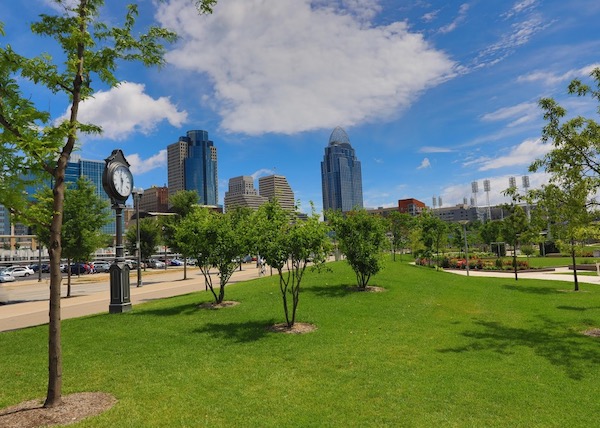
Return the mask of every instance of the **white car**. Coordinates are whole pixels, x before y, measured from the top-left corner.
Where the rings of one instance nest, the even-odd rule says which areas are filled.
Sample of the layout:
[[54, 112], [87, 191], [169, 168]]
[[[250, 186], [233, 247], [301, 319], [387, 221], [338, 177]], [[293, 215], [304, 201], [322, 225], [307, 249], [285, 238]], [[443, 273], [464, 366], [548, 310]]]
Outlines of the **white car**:
[[15, 277], [8, 272], [2, 271], [0, 271], [0, 283], [8, 282], [12, 282], [16, 280]]
[[28, 267], [18, 266], [16, 267], [10, 267], [5, 269], [4, 272], [9, 274], [14, 277], [27, 277], [36, 273], [31, 269]]

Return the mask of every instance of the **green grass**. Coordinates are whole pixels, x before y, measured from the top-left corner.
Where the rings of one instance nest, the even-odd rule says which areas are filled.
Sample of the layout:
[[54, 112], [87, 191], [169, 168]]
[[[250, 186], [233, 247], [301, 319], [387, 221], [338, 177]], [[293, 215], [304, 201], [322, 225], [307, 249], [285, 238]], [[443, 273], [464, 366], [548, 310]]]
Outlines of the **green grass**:
[[[582, 292], [570, 292], [571, 285], [563, 282], [466, 277], [391, 261], [370, 283], [387, 289], [381, 293], [359, 293], [346, 289], [354, 284], [354, 274], [344, 263], [332, 263], [332, 272], [306, 274], [298, 312], [298, 321], [314, 323], [319, 329], [303, 336], [271, 333], [265, 327], [284, 319], [275, 276], [230, 286], [225, 297], [242, 304], [221, 310], [198, 310], [196, 304], [212, 300], [205, 292], [135, 306], [133, 313], [95, 316], [63, 321], [64, 392], [101, 391], [112, 393], [120, 401], [110, 411], [75, 425], [88, 427], [313, 426], [506, 427], [597, 427], [600, 410], [600, 339], [581, 335], [582, 330], [600, 327], [600, 290], [596, 285], [581, 284]], [[47, 375], [47, 326], [0, 334], [0, 408], [45, 395]]]

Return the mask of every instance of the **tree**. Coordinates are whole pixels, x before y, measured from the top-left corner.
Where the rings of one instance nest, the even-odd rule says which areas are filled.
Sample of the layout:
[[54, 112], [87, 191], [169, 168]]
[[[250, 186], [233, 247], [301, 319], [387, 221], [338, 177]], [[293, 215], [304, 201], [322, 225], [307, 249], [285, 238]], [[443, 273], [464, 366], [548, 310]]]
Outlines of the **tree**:
[[394, 211], [388, 216], [389, 224], [389, 231], [392, 236], [393, 260], [395, 261], [396, 250], [405, 248], [409, 242], [410, 232], [415, 222], [415, 218], [406, 213], [402, 213], [398, 211]]
[[183, 190], [175, 193], [168, 199], [171, 206], [171, 210], [176, 214], [175, 216], [165, 217], [162, 224], [163, 236], [166, 246], [169, 246], [174, 251], [183, 253], [184, 263], [184, 280], [187, 279], [187, 258], [192, 254], [186, 254], [184, 250], [179, 246], [179, 241], [175, 237], [176, 229], [179, 223], [185, 218], [198, 206], [199, 199], [198, 192], [191, 190]]
[[[122, 27], [113, 27], [99, 20], [103, 0], [78, 0], [73, 7], [69, 2], [54, 0], [65, 9], [61, 15], [42, 15], [40, 21], [32, 24], [31, 29], [34, 34], [54, 40], [64, 58], [57, 60], [44, 53], [32, 58], [28, 58], [15, 52], [10, 46], [0, 47], [0, 125], [2, 129], [0, 136], [0, 204], [9, 207], [15, 219], [32, 224], [40, 223], [28, 214], [27, 206], [29, 202], [24, 193], [25, 187], [51, 177], [53, 184], [53, 201], [48, 250], [51, 268], [49, 310], [49, 373], [47, 394], [44, 407], [53, 407], [61, 403], [62, 391], [62, 363], [60, 313], [60, 292], [61, 276], [59, 268], [62, 251], [61, 233], [62, 229], [65, 191], [65, 172], [67, 163], [76, 146], [79, 134], [100, 133], [101, 129], [97, 125], [81, 123], [78, 118], [80, 103], [93, 96], [95, 90], [91, 82], [100, 82], [112, 87], [120, 83], [114, 72], [122, 61], [139, 61], [148, 66], [163, 64], [164, 42], [174, 42], [176, 34], [160, 27], [150, 27], [147, 33], [132, 35], [137, 15], [137, 5], [129, 5]], [[66, 96], [71, 104], [69, 118], [57, 124], [49, 112], [37, 107], [30, 98], [31, 85], [54, 94]], [[215, 0], [197, 0], [196, 4], [201, 11], [209, 11]]]
[[[175, 226], [175, 238], [179, 243], [179, 247], [185, 254], [194, 255], [207, 285], [214, 297], [216, 305], [223, 302], [225, 293], [225, 287], [233, 273], [239, 265], [241, 258], [249, 252], [245, 235], [250, 225], [249, 212], [245, 210], [228, 211], [224, 214], [217, 213], [202, 207], [196, 207]], [[211, 268], [217, 268], [219, 279], [219, 294], [217, 295], [210, 272]]]
[[425, 212], [420, 215], [419, 221], [422, 231], [422, 237], [426, 252], [432, 257], [434, 247], [438, 259], [437, 263], [439, 267], [439, 254], [440, 246], [443, 246], [447, 240], [448, 228], [447, 223], [428, 212]]
[[[153, 218], [142, 218], [139, 220], [140, 234], [140, 256], [141, 260], [147, 260], [154, 254], [160, 238], [160, 228], [156, 226], [158, 222]], [[125, 239], [126, 243], [126, 247], [130, 254], [136, 253], [137, 247], [137, 226], [135, 227], [129, 227], [126, 233]]]
[[326, 215], [330, 220], [335, 234], [340, 243], [340, 247], [346, 258], [356, 275], [358, 287], [366, 290], [370, 278], [382, 269], [382, 252], [385, 246], [387, 239], [385, 235], [385, 224], [380, 217], [370, 215], [363, 209], [342, 214], [338, 212], [331, 212]]
[[[63, 223], [61, 231], [62, 254], [67, 260], [69, 266], [71, 261], [82, 262], [89, 260], [91, 255], [99, 248], [103, 247], [106, 241], [106, 235], [101, 232], [101, 228], [110, 222], [109, 208], [108, 203], [97, 195], [95, 187], [91, 181], [85, 177], [81, 177], [74, 183], [69, 183], [65, 192]], [[44, 245], [48, 246], [50, 242], [50, 233], [49, 226], [52, 216], [52, 190], [47, 187], [37, 193], [33, 198], [38, 202], [28, 211], [40, 221], [32, 226], [40, 240]], [[67, 268], [67, 297], [71, 297], [71, 271]]]
[[479, 230], [479, 234], [481, 239], [485, 245], [491, 249], [492, 243], [498, 242], [501, 235], [501, 229], [502, 223], [499, 221], [489, 221], [484, 223]]
[[528, 221], [525, 212], [521, 206], [514, 203], [505, 205], [505, 207], [510, 213], [502, 222], [501, 234], [504, 240], [512, 244], [513, 248], [513, 265], [515, 277], [515, 280], [518, 280], [516, 255], [517, 247], [519, 242], [520, 236], [528, 231]]
[[[552, 144], [553, 149], [542, 158], [535, 161], [530, 167], [530, 171], [534, 172], [544, 168], [552, 177], [574, 184], [586, 176], [590, 181], [589, 185], [596, 190], [600, 185], [600, 124], [596, 121], [579, 116], [568, 120], [563, 120], [567, 114], [566, 108], [561, 107], [553, 98], [543, 98], [538, 102], [544, 113], [544, 118], [547, 122], [542, 132], [542, 142]], [[573, 80], [568, 87], [568, 93], [581, 97], [590, 95], [595, 101], [600, 102], [600, 68], [595, 68], [590, 75], [595, 85], [595, 89], [583, 83], [578, 79]]]
[[[297, 308], [299, 303], [300, 287], [304, 272], [310, 262], [318, 269], [324, 264], [331, 248], [331, 243], [328, 237], [328, 228], [326, 224], [320, 221], [318, 215], [313, 208], [311, 215], [306, 220], [298, 219], [294, 213], [283, 209], [276, 200], [261, 205], [253, 217], [255, 243], [261, 257], [263, 257], [268, 265], [277, 270], [287, 326], [291, 329], [295, 323]], [[290, 306], [289, 297], [291, 297], [291, 309]]]
[[565, 250], [571, 255], [573, 266], [574, 291], [579, 291], [577, 273], [576, 254], [577, 246], [587, 238], [598, 237], [597, 226], [592, 224], [593, 220], [598, 216], [593, 208], [595, 204], [594, 199], [592, 179], [584, 179], [575, 183], [565, 180], [561, 180], [557, 177], [553, 177], [552, 182], [538, 190], [532, 191], [532, 196], [536, 198], [539, 212], [544, 214], [550, 221], [551, 232], [561, 251]]

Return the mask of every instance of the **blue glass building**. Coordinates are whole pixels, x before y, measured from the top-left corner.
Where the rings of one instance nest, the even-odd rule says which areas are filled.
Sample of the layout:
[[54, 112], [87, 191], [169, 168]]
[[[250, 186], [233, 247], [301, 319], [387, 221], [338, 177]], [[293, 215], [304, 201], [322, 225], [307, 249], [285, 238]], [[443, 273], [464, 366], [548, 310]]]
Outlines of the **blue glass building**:
[[[68, 186], [70, 183], [74, 183], [81, 177], [85, 177], [92, 182], [95, 188], [96, 194], [100, 199], [107, 201], [108, 206], [107, 211], [111, 218], [114, 218], [114, 214], [110, 206], [110, 199], [104, 190], [102, 183], [102, 176], [105, 166], [105, 161], [91, 160], [85, 160], [81, 159], [77, 156], [72, 156], [66, 167], [65, 176], [65, 182]], [[116, 225], [114, 221], [110, 222], [101, 229], [102, 233], [103, 233], [113, 236], [116, 234]]]
[[331, 209], [344, 212], [363, 207], [361, 164], [357, 158], [346, 133], [341, 127], [336, 127], [331, 134], [328, 145], [325, 149], [324, 159], [321, 163], [323, 206], [324, 211]]
[[218, 189], [217, 152], [213, 142], [209, 140], [207, 131], [199, 130], [187, 131], [186, 136], [180, 137], [177, 143], [168, 146], [168, 166], [169, 192], [170, 196], [180, 190], [192, 190], [197, 192], [199, 204], [216, 206], [218, 202]]

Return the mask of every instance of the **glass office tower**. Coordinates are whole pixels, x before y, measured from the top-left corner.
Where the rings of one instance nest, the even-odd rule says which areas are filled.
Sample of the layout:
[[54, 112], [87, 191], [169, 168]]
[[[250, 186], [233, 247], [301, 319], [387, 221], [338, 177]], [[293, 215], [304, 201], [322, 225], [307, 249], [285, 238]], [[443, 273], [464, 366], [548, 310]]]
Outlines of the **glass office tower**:
[[218, 190], [217, 151], [213, 142], [209, 140], [207, 131], [199, 130], [187, 131], [186, 136], [180, 137], [178, 142], [168, 146], [168, 166], [169, 196], [180, 190], [193, 190], [197, 192], [199, 197], [199, 204], [216, 206], [218, 201]]
[[324, 159], [321, 163], [323, 203], [323, 209], [326, 210], [332, 209], [344, 212], [350, 211], [356, 208], [363, 208], [361, 164], [355, 155], [355, 151], [350, 144], [349, 138], [345, 131], [340, 127], [336, 127], [331, 134], [328, 145], [325, 149]]

